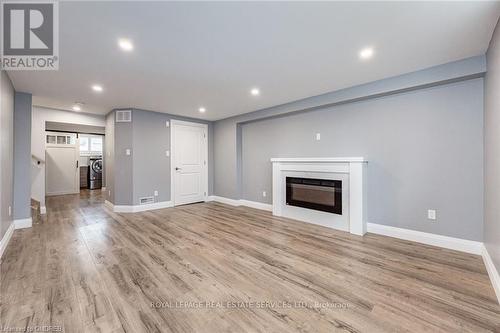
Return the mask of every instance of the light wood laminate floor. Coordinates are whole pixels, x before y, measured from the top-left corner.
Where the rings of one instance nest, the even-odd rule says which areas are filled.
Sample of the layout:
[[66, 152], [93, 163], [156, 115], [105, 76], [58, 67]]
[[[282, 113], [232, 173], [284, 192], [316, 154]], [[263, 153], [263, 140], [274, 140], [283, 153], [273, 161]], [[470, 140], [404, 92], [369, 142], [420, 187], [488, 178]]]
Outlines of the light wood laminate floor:
[[274, 217], [268, 212], [242, 207], [233, 207], [217, 203], [204, 203], [134, 214], [118, 214], [107, 211], [103, 206], [100, 191], [85, 191], [78, 195], [51, 197], [47, 201], [48, 214], [30, 229], [16, 231], [4, 255], [1, 267], [1, 327], [61, 326], [64, 332], [368, 332], [500, 332], [500, 309], [481, 257], [371, 234], [360, 237], [305, 223]]

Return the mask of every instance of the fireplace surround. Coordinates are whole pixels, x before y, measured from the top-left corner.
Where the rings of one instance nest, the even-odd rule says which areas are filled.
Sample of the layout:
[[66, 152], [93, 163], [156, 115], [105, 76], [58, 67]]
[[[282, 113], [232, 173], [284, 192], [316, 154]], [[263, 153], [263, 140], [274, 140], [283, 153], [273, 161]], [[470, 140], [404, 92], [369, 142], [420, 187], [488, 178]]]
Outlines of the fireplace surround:
[[367, 161], [361, 157], [332, 158], [272, 158], [273, 172], [273, 215], [286, 217], [349, 232], [358, 235], [363, 235], [366, 231], [366, 188], [365, 184]]

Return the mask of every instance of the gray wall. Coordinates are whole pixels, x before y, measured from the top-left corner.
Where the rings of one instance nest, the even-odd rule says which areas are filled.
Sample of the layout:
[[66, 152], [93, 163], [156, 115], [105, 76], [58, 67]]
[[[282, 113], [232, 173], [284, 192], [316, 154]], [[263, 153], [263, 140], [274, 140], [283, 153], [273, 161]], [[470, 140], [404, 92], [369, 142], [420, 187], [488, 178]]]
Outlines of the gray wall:
[[139, 198], [144, 197], [153, 196], [155, 190], [159, 191], [158, 202], [170, 201], [170, 158], [166, 156], [165, 151], [170, 149], [170, 129], [166, 127], [165, 122], [167, 118], [162, 114], [153, 112], [139, 111], [133, 111], [133, 148], [134, 156], [133, 173], [134, 185], [133, 192], [134, 193], [133, 202], [134, 206], [139, 204]]
[[[116, 205], [138, 205], [140, 197], [153, 196], [156, 189], [159, 195], [157, 202], [170, 201], [170, 157], [166, 156], [165, 151], [170, 149], [170, 129], [165, 124], [173, 119], [189, 121], [208, 124], [209, 148], [208, 164], [209, 182], [209, 196], [213, 191], [213, 175], [214, 171], [213, 156], [213, 126], [211, 122], [195, 119], [180, 117], [168, 114], [136, 109], [132, 109], [132, 123], [115, 123], [114, 118], [114, 111], [107, 116], [106, 133], [107, 141], [113, 136], [114, 143], [109, 143], [114, 158], [110, 165], [109, 161], [106, 166], [107, 180], [107, 190], [112, 191], [108, 200]], [[131, 149], [131, 156], [126, 156], [126, 149]], [[109, 130], [111, 134], [111, 129], [115, 130], [113, 135], [107, 135]]]
[[[136, 154], [133, 150], [133, 121], [136, 114], [132, 113], [132, 123], [123, 122], [115, 123], [114, 132], [114, 175], [113, 173], [114, 178], [113, 182], [114, 186], [114, 199], [113, 203], [117, 205], [131, 205], [133, 201], [133, 158]], [[126, 149], [131, 149], [131, 155], [126, 155]]]
[[[368, 222], [475, 240], [482, 240], [483, 196], [483, 79], [475, 79], [462, 82], [364, 101], [286, 117], [250, 123], [242, 126], [242, 198], [253, 201], [272, 203], [272, 174], [270, 157], [315, 157], [362, 156], [368, 159]], [[427, 209], [437, 209], [438, 221], [427, 220]], [[321, 141], [315, 141], [315, 133], [321, 133]], [[262, 197], [262, 191], [267, 191], [267, 197]]]
[[114, 177], [115, 153], [114, 149], [115, 141], [115, 131], [114, 112], [110, 112], [106, 117], [105, 122], [105, 139], [104, 144], [105, 146], [103, 158], [104, 166], [104, 171], [106, 183], [105, 199], [111, 202], [114, 202]]
[[13, 219], [9, 214], [9, 209], [13, 204], [13, 144], [14, 138], [13, 134], [14, 114], [14, 89], [9, 77], [5, 71], [0, 71], [0, 160], [0, 240], [4, 235], [11, 224]]
[[[214, 124], [215, 167], [214, 194], [219, 196], [263, 202], [272, 202], [270, 157], [287, 156], [347, 156], [360, 155], [369, 158], [369, 222], [389, 225], [467, 239], [482, 240], [483, 170], [482, 140], [483, 134], [483, 77], [486, 70], [486, 57], [480, 56], [322, 95], [219, 121]], [[427, 208], [437, 209], [438, 220], [432, 223], [426, 219]], [[315, 132], [321, 132], [321, 142], [314, 141]], [[264, 189], [268, 197], [261, 197]], [[468, 187], [463, 191], [464, 180]]]
[[25, 219], [31, 217], [31, 152], [31, 131], [32, 109], [32, 95], [28, 93], [24, 93], [16, 92], [14, 103], [14, 187], [13, 210], [13, 215], [14, 219]]
[[485, 181], [485, 212], [484, 243], [498, 271], [500, 271], [500, 23], [498, 23], [494, 32], [487, 54], [487, 67], [488, 71], [485, 78]]

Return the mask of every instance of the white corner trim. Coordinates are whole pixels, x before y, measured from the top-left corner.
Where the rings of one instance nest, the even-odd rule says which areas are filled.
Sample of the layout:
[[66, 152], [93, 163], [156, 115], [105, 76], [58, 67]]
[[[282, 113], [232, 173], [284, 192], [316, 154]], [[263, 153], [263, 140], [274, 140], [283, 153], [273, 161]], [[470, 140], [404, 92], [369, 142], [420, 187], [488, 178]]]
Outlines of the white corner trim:
[[114, 212], [119, 213], [132, 213], [148, 211], [153, 210], [173, 207], [173, 202], [171, 201], [158, 202], [150, 204], [140, 205], [114, 205], [109, 201], [105, 199], [105, 206], [110, 209]]
[[488, 273], [489, 277], [494, 289], [499, 305], [500, 303], [500, 276], [499, 272], [495, 266], [487, 250], [486, 246], [483, 245], [482, 257]]
[[212, 196], [214, 195], [207, 197], [207, 202], [210, 201], [214, 201], [226, 204], [233, 206], [244, 206], [257, 209], [268, 211], [272, 211], [272, 206], [273, 205], [264, 203], [252, 201], [241, 199], [233, 199], [217, 196]]
[[44, 215], [45, 213], [46, 215], [47, 209], [46, 211], [46, 206], [40, 206], [40, 214]]
[[241, 205], [257, 209], [268, 211], [272, 211], [272, 206], [273, 205], [264, 203], [240, 199], [239, 201]]
[[3, 237], [0, 241], [0, 258], [2, 257], [5, 250], [13, 234], [15, 228], [14, 223], [11, 223], [9, 227]]
[[30, 216], [30, 218], [14, 220], [14, 225], [16, 230], [19, 229], [27, 228], [31, 228], [32, 226], [32, 219]]
[[379, 224], [369, 223], [367, 225], [368, 232], [416, 242], [445, 248], [459, 251], [479, 255], [481, 255], [483, 251], [483, 246], [482, 242], [474, 241], [451, 237], [406, 229], [383, 225]]

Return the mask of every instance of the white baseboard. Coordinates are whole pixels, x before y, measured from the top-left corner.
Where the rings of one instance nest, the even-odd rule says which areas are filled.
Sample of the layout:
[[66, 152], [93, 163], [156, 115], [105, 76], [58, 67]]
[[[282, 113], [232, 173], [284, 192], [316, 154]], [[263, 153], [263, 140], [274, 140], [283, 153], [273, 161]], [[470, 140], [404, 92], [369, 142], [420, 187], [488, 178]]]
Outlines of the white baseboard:
[[40, 214], [44, 215], [45, 213], [46, 215], [47, 209], [46, 211], [46, 206], [40, 206]]
[[14, 223], [11, 223], [9, 227], [4, 235], [0, 241], [0, 258], [2, 257], [5, 250], [13, 234], [15, 228]]
[[500, 275], [498, 270], [495, 266], [487, 250], [486, 246], [483, 245], [483, 250], [482, 254], [483, 260], [487, 270], [489, 277], [494, 289], [499, 305], [500, 303]]
[[483, 246], [482, 242], [467, 240], [423, 232], [372, 223], [367, 223], [367, 231], [373, 233], [393, 237], [416, 242], [445, 248], [464, 252], [479, 255], [481, 255], [483, 251]]
[[217, 196], [209, 196], [207, 201], [214, 201], [234, 206], [245, 206], [257, 209], [269, 211], [272, 211], [272, 205], [258, 202], [241, 199], [233, 199]]
[[32, 218], [28, 218], [24, 219], [20, 219], [14, 220], [14, 225], [16, 230], [19, 229], [27, 228], [31, 228], [32, 226]]
[[215, 196], [213, 195], [208, 197], [208, 201], [214, 201], [230, 205], [235, 206], [239, 206], [241, 205], [240, 200], [227, 198], [218, 196]]
[[109, 201], [105, 199], [105, 206], [115, 212], [120, 213], [133, 213], [153, 210], [166, 208], [173, 207], [173, 201], [158, 202], [150, 204], [140, 205], [114, 205]]
[[264, 203], [241, 199], [239, 200], [241, 205], [257, 209], [269, 211], [272, 211], [272, 206], [273, 205]]

